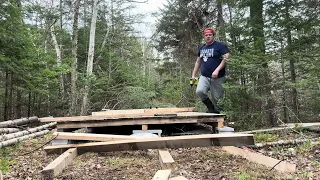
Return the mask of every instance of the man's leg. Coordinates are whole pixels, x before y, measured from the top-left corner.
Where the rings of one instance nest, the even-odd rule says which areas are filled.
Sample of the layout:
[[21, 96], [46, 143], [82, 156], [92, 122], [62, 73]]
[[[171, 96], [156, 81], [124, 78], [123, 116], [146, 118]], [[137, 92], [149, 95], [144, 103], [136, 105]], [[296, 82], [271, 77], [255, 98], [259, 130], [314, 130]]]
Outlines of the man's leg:
[[223, 99], [224, 94], [224, 90], [222, 86], [223, 83], [225, 82], [226, 78], [225, 76], [220, 78], [215, 79], [211, 79], [210, 88], [211, 93], [214, 107], [217, 113], [219, 113], [220, 110], [221, 112], [221, 107], [218, 106], [218, 102], [222, 97]]
[[210, 78], [209, 78], [202, 76], [201, 75], [197, 86], [196, 93], [200, 98], [201, 100], [206, 106], [208, 110], [206, 111], [209, 113], [213, 113], [214, 111], [214, 107], [207, 94], [208, 90], [209, 92], [210, 84]]

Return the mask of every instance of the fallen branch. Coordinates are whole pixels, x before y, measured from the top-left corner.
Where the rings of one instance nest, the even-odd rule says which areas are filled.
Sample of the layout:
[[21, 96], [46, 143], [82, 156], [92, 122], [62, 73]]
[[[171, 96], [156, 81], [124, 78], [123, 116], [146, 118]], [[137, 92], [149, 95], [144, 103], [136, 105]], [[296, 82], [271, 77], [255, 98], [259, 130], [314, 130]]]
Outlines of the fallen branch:
[[26, 130], [14, 133], [1, 136], [0, 137], [0, 141], [3, 141], [11, 139], [16, 138], [27, 135], [33, 133], [43, 130], [48, 128], [53, 127], [58, 123], [54, 122], [52, 123], [51, 123], [37, 127], [28, 129], [29, 130]]
[[[247, 147], [254, 148], [263, 148], [272, 146], [289, 145], [294, 145], [303, 143], [309, 141], [317, 141], [320, 139], [318, 138], [314, 138], [312, 139], [302, 139], [286, 140], [281, 140], [274, 142], [258, 143], [256, 143], [255, 145], [251, 145]], [[320, 142], [313, 142], [313, 144], [317, 144]]]
[[25, 124], [38, 121], [38, 117], [34, 116], [36, 117], [23, 118], [21, 119], [11, 120], [5, 121], [0, 123], [0, 128], [5, 128], [9, 127], [14, 126]]
[[13, 144], [16, 143], [20, 142], [27, 139], [35, 137], [42, 136], [50, 132], [49, 130], [45, 130], [38, 132], [34, 133], [24, 136], [17, 138], [11, 139], [6, 141], [0, 142], [0, 148], [8, 146]]
[[10, 133], [14, 133], [20, 131], [20, 129], [18, 128], [0, 128], [0, 132], [1, 134], [4, 133], [6, 134]]

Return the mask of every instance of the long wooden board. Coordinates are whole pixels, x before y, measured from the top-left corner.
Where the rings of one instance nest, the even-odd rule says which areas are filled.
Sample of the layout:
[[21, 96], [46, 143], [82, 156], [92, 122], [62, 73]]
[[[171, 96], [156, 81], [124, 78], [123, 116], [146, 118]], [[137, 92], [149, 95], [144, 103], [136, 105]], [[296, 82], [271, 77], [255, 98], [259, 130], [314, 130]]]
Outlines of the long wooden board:
[[174, 118], [181, 119], [196, 118], [200, 119], [209, 118], [224, 118], [224, 115], [215, 114], [211, 113], [207, 113], [189, 112], [183, 112], [181, 113], [176, 113], [175, 112], [176, 116], [155, 116], [155, 114], [154, 113], [150, 114], [136, 115], [138, 114], [130, 115], [111, 115], [91, 116], [82, 116], [66, 117], [46, 118], [40, 118], [39, 120], [42, 122], [78, 122], [95, 121], [99, 121], [126, 120], [134, 120], [141, 119], [139, 120], [159, 119], [169, 119], [167, 118], [176, 119]]
[[195, 135], [172, 137], [151, 138], [130, 140], [124, 140], [118, 141], [90, 143], [80, 144], [74, 144], [55, 146], [48, 146], [43, 149], [48, 153], [60, 153], [60, 152], [70, 148], [76, 148], [82, 152], [104, 152], [117, 151], [138, 150], [153, 149], [176, 148], [197, 147], [220, 146], [239, 146], [254, 145], [254, 140], [252, 134], [208, 134], [204, 135]]
[[79, 133], [61, 132], [54, 132], [53, 135], [58, 137], [54, 138], [56, 139], [73, 140], [79, 140], [98, 141], [109, 141], [124, 140], [128, 140], [133, 139], [142, 138], [144, 137], [137, 137], [121, 135], [113, 135], [107, 134], [109, 135], [103, 134], [99, 134], [83, 133]]
[[192, 123], [196, 124], [196, 123], [217, 122], [221, 122], [225, 121], [223, 117], [190, 117], [186, 118], [180, 117], [161, 117], [157, 118], [147, 118], [125, 119], [109, 120], [101, 121], [97, 120], [95, 121], [91, 121], [69, 122], [61, 122], [57, 124], [57, 128], [76, 128], [93, 127], [114, 126], [135, 125], [141, 125], [162, 124], [171, 124], [188, 123]]
[[41, 172], [44, 179], [54, 179], [54, 177], [60, 174], [66, 166], [67, 166], [77, 157], [78, 153], [76, 148], [71, 148], [62, 154], [42, 170], [42, 172]]
[[[256, 153], [246, 150], [231, 146], [227, 146], [229, 147], [222, 147], [222, 149], [234, 155], [238, 155], [243, 157], [249, 160], [250, 161], [260, 164], [262, 164], [268, 167], [276, 166], [275, 167], [275, 169], [284, 172], [295, 172], [296, 170], [296, 165], [284, 161], [280, 162], [280, 164], [279, 161], [281, 160], [279, 160]], [[279, 165], [275, 166], [278, 163], [278, 164]]]
[[92, 116], [110, 115], [124, 115], [145, 114], [165, 113], [172, 113], [187, 112], [191, 112], [195, 110], [195, 108], [193, 107], [186, 107], [184, 108], [161, 108], [143, 109], [137, 109], [119, 110], [111, 110], [96, 112], [92, 112]]

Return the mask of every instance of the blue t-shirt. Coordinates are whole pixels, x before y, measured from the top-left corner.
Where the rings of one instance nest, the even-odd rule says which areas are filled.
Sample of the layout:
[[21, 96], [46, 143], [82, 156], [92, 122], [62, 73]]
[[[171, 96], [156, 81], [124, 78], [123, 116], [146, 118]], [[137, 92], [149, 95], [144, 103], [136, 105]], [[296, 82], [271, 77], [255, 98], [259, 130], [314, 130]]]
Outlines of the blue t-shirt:
[[[207, 45], [205, 44], [200, 47], [198, 53], [199, 58], [200, 56], [201, 62], [201, 75], [208, 77], [212, 77], [212, 74], [215, 69], [219, 66], [222, 60], [222, 55], [223, 55], [229, 52], [228, 48], [227, 47], [224, 43], [218, 41], [214, 41], [211, 45]], [[219, 71], [218, 78], [225, 76], [225, 67]]]

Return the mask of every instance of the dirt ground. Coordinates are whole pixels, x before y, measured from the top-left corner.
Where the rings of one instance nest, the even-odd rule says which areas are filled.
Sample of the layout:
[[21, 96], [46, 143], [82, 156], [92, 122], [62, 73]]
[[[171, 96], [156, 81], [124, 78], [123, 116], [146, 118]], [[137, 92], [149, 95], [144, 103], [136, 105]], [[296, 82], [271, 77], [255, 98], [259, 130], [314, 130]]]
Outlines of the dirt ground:
[[[314, 145], [310, 141], [297, 146], [278, 147], [271, 147], [258, 150], [261, 153], [279, 159], [283, 159], [297, 165], [297, 172], [293, 173], [282, 173], [276, 170], [271, 170], [268, 167], [254, 163], [240, 157], [231, 155], [226, 152], [222, 151], [220, 147], [173, 149], [168, 150], [176, 162], [175, 168], [173, 171], [173, 176], [181, 175], [190, 180], [240, 179], [238, 180], [255, 179], [320, 179], [320, 145]], [[95, 179], [118, 180], [122, 179], [135, 180], [139, 180], [152, 179], [157, 170], [161, 169], [157, 154], [155, 150], [147, 151], [134, 151], [103, 153], [88, 153], [78, 156], [56, 179], [62, 180]], [[49, 134], [44, 137], [27, 140], [13, 147], [7, 148], [1, 150], [1, 156], [0, 167], [4, 175], [4, 179], [15, 180], [22, 180], [41, 179], [41, 170], [59, 155], [48, 155], [41, 149], [35, 151], [29, 154], [21, 156], [23, 154], [33, 150], [49, 140], [53, 136]], [[264, 141], [274, 141], [282, 138], [287, 139], [289, 137], [296, 138], [297, 134], [275, 134], [256, 135], [257, 142]], [[313, 137], [317, 137], [313, 133]]]

